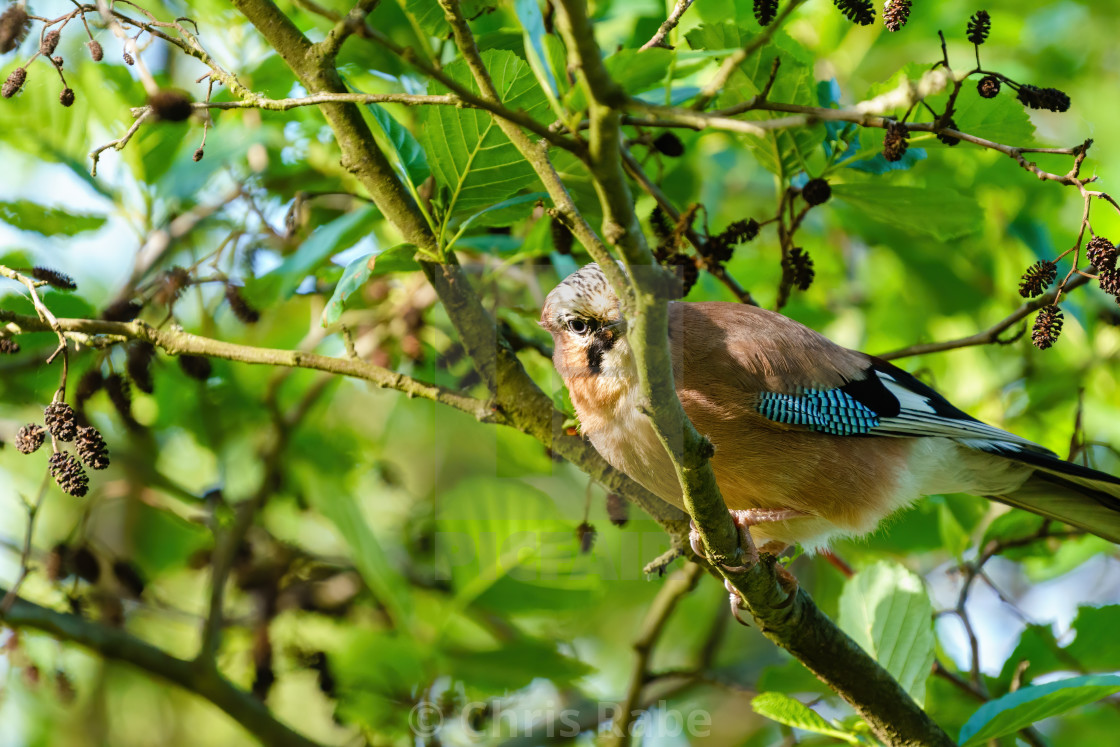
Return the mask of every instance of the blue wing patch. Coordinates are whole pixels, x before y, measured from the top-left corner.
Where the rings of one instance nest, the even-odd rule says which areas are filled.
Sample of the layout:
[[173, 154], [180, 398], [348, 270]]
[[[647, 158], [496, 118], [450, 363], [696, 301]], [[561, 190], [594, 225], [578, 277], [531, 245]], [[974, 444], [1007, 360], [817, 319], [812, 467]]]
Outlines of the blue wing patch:
[[777, 422], [808, 427], [812, 430], [840, 436], [866, 435], [881, 422], [875, 412], [841, 389], [806, 389], [794, 395], [769, 392], [760, 393], [758, 408], [760, 414], [767, 419]]

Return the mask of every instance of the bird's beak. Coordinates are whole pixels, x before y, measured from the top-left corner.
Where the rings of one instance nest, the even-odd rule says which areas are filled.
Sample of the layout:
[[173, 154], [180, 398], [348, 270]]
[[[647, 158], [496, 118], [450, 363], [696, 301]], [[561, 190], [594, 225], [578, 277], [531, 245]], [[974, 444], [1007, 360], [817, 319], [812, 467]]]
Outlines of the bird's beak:
[[608, 331], [613, 338], [620, 338], [625, 335], [627, 328], [627, 324], [625, 318], [621, 318], [615, 322], [603, 326], [601, 330]]

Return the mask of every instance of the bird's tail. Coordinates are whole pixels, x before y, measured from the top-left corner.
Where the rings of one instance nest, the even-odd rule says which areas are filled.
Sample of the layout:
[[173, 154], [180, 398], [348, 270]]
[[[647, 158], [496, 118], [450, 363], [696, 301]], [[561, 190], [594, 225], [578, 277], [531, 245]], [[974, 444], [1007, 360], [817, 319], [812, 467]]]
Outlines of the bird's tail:
[[1076, 527], [1120, 545], [1120, 478], [1050, 456], [1032, 453], [1016, 455], [1017, 460], [1026, 462], [1036, 469], [1021, 487], [1008, 493], [991, 497], [996, 500]]

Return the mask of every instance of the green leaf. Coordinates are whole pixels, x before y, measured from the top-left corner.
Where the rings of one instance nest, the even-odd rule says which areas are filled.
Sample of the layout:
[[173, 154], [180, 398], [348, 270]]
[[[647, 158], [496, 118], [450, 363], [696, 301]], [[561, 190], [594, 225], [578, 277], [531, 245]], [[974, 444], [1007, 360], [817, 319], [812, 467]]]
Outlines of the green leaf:
[[910, 169], [918, 162], [926, 159], [928, 153], [922, 148], [909, 148], [898, 161], [887, 161], [880, 151], [873, 156], [852, 161], [846, 164], [846, 167], [859, 171], [876, 175], [881, 175], [891, 171], [902, 171]]
[[295, 252], [269, 273], [247, 281], [245, 291], [249, 301], [260, 308], [268, 307], [280, 299], [288, 298], [308, 275], [332, 256], [354, 244], [362, 236], [356, 229], [372, 221], [379, 214], [374, 206], [368, 205], [347, 213], [316, 229]]
[[430, 170], [424, 150], [410, 131], [396, 120], [382, 105], [371, 103], [366, 106], [380, 127], [398, 160], [398, 164], [414, 187], [419, 187], [429, 176]]
[[895, 185], [882, 183], [833, 184], [832, 196], [842, 201], [866, 218], [913, 233], [926, 235], [941, 241], [962, 237], [977, 232], [982, 226], [983, 212], [974, 199], [951, 190]]
[[839, 626], [880, 663], [919, 704], [924, 702], [926, 680], [929, 676], [934, 656], [935, 641], [932, 622], [932, 606], [921, 578], [896, 562], [882, 561], [858, 573], [846, 583], [840, 599]]
[[813, 710], [793, 698], [778, 692], [763, 692], [752, 699], [751, 704], [753, 710], [760, 715], [787, 726], [836, 738], [854, 744], [859, 744], [858, 737], [841, 730], [831, 724]]
[[0, 219], [9, 225], [20, 230], [36, 232], [48, 236], [62, 235], [71, 236], [88, 231], [97, 230], [105, 224], [106, 218], [100, 215], [86, 214], [76, 214], [66, 209], [47, 207], [28, 200], [0, 201]]
[[543, 199], [547, 199], [548, 195], [544, 192], [534, 192], [520, 195], [487, 207], [466, 218], [459, 227], [457, 236], [466, 231], [469, 226], [485, 216], [489, 216], [482, 224], [494, 226], [509, 225], [527, 216], [525, 210], [510, 210], [526, 203], [532, 203]]
[[[433, 173], [442, 192], [446, 192], [444, 208], [449, 216], [474, 211], [507, 198], [538, 181], [535, 172], [495, 123], [489, 113], [477, 109], [449, 107], [427, 107], [421, 140], [429, 156]], [[508, 108], [522, 110], [532, 116], [547, 114], [548, 104], [527, 63], [508, 50], [482, 52], [482, 58], [490, 72], [499, 96]], [[445, 67], [445, 73], [459, 83], [477, 92], [477, 87], [464, 61], [458, 60]], [[433, 93], [444, 93], [445, 89], [433, 83]]]
[[1005, 94], [992, 99], [984, 99], [977, 92], [974, 86], [966, 84], [957, 98], [956, 108], [953, 117], [961, 131], [997, 142], [1020, 146], [1032, 146], [1035, 142], [1035, 128], [1024, 107], [1011, 94]]
[[374, 255], [369, 260], [370, 277], [375, 277], [396, 272], [410, 272], [421, 268], [415, 257], [417, 249], [412, 243], [402, 243]]
[[349, 547], [355, 564], [364, 581], [398, 627], [406, 626], [411, 613], [411, 597], [404, 579], [390, 563], [386, 554], [362, 512], [353, 491], [338, 489], [337, 482], [315, 470], [301, 470], [309, 502], [334, 525]]
[[[621, 50], [604, 59], [604, 64], [611, 76], [628, 94], [635, 95], [648, 91], [664, 81], [674, 60], [675, 52], [664, 48], [652, 48], [645, 51], [630, 49]], [[585, 109], [588, 105], [585, 92], [583, 87], [574, 87], [567, 97], [566, 106], [573, 111]]]
[[[817, 104], [816, 81], [804, 48], [787, 36], [780, 35], [741, 63], [718, 98], [719, 107], [725, 107], [746, 101], [762, 92], [770, 79], [774, 58], [780, 59], [780, 67], [770, 92], [772, 100], [811, 106]], [[743, 140], [752, 151], [761, 166], [777, 175], [788, 178], [805, 169], [810, 158], [819, 150], [827, 130], [822, 124], [769, 131], [763, 136], [743, 135]], [[704, 24], [685, 35], [692, 49], [737, 49], [746, 45], [754, 35], [730, 22], [719, 24]], [[740, 116], [743, 120], [756, 121], [786, 117], [786, 113], [753, 111]]]
[[600, 578], [590, 572], [595, 556], [580, 554], [572, 523], [562, 520], [553, 501], [544, 493], [519, 480], [474, 478], [463, 481], [442, 495], [438, 506], [436, 554], [438, 573], [452, 580], [457, 602], [462, 608], [474, 604], [501, 611], [552, 609], [579, 609], [588, 603], [589, 594], [600, 588]]
[[1041, 720], [1061, 714], [1074, 708], [1093, 703], [1120, 691], [1120, 675], [1087, 675], [1035, 686], [1026, 687], [982, 705], [965, 724], [961, 730], [959, 740], [961, 747], [971, 747], [1015, 732]]
[[336, 322], [344, 309], [348, 298], [363, 286], [370, 276], [370, 260], [374, 255], [369, 254], [359, 257], [348, 264], [338, 282], [332, 295], [323, 310], [321, 324], [325, 327]]
[[1120, 628], [1120, 605], [1109, 605], [1101, 607], [1081, 607], [1072, 625], [1072, 630], [1076, 633], [1076, 637], [1065, 649], [1065, 653], [1084, 666], [1099, 670], [1120, 670], [1120, 648], [1116, 644], [1116, 633]]
[[526, 43], [525, 48], [529, 63], [545, 89], [555, 97], [559, 94], [556, 78], [551, 67], [548, 63], [549, 58], [544, 47], [546, 31], [538, 0], [515, 0], [514, 5], [515, 11], [524, 31]]
[[[429, 35], [441, 38], [449, 37], [451, 31], [441, 6], [432, 0], [406, 0], [405, 7], [406, 11], [415, 18], [418, 26]], [[464, 16], [468, 19], [476, 18], [487, 10], [496, 6], [496, 1], [486, 2], [486, 0], [464, 0], [461, 5]]]

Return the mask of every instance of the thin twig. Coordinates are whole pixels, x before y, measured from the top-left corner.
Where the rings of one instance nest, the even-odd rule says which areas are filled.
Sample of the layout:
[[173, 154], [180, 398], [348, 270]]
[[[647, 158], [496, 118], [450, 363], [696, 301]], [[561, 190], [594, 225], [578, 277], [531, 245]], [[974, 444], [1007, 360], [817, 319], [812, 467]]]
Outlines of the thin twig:
[[652, 38], [640, 47], [640, 52], [655, 47], [659, 47], [672, 49], [672, 46], [667, 43], [666, 39], [673, 29], [677, 27], [683, 15], [689, 8], [693, 4], [694, 0], [676, 0], [675, 6], [667, 18], [661, 25]]

